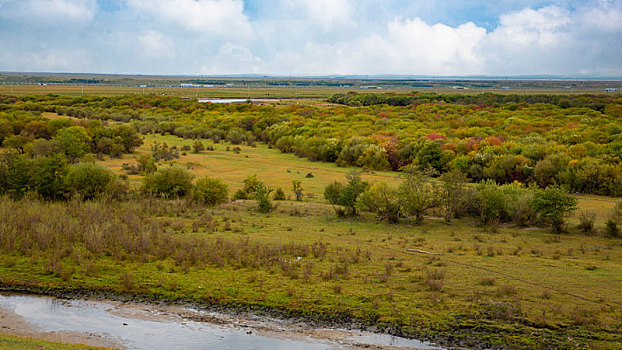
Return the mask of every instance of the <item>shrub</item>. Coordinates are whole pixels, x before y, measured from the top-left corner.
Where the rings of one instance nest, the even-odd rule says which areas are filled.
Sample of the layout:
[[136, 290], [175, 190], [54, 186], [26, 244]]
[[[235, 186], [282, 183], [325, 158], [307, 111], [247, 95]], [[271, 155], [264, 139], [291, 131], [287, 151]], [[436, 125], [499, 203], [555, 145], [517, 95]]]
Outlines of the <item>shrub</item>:
[[357, 207], [362, 210], [370, 211], [376, 213], [381, 219], [385, 219], [391, 223], [395, 223], [399, 220], [400, 206], [398, 197], [398, 193], [395, 189], [390, 187], [386, 182], [378, 182], [373, 184], [364, 192], [358, 197], [357, 203]]
[[303, 194], [302, 181], [298, 180], [293, 180], [292, 183], [292, 191], [294, 192], [297, 201], [301, 201], [302, 199]]
[[619, 230], [617, 222], [611, 219], [608, 219], [605, 224], [605, 234], [609, 237], [616, 238], [620, 236], [620, 230]]
[[563, 231], [564, 218], [576, 209], [577, 200], [566, 191], [558, 187], [550, 186], [545, 189], [546, 190], [536, 192], [532, 203], [535, 211], [539, 214], [541, 218], [550, 224], [554, 232], [559, 233]]
[[325, 188], [324, 197], [332, 204], [343, 206], [344, 208], [345, 215], [356, 215], [356, 205], [358, 197], [367, 189], [368, 183], [362, 180], [359, 172], [353, 172], [346, 175], [348, 181], [345, 186], [342, 184], [336, 181]]
[[587, 234], [591, 234], [593, 231], [596, 218], [596, 214], [592, 211], [586, 210], [582, 210], [580, 213], [579, 218], [580, 222], [578, 226], [579, 229], [583, 232]]
[[182, 197], [190, 193], [193, 187], [192, 183], [193, 175], [182, 167], [176, 165], [159, 169], [154, 173], [145, 177], [143, 181], [143, 189], [145, 192], [166, 197]]
[[499, 186], [495, 181], [491, 180], [481, 181], [476, 187], [475, 200], [475, 205], [479, 213], [481, 223], [487, 223], [493, 221], [499, 220], [503, 214], [504, 208], [505, 197]]
[[258, 211], [262, 213], [266, 213], [270, 212], [273, 208], [270, 198], [270, 192], [273, 190], [267, 186], [263, 182], [259, 182], [255, 188], [255, 198], [257, 202], [257, 207]]
[[84, 127], [78, 126], [72, 126], [59, 130], [53, 140], [57, 142], [61, 145], [67, 156], [70, 160], [75, 161], [90, 151], [90, 144], [91, 138]]
[[415, 223], [420, 224], [423, 220], [423, 218], [427, 211], [440, 205], [441, 203], [441, 192], [437, 186], [429, 181], [426, 175], [416, 167], [411, 166], [403, 168], [403, 181], [400, 185], [399, 190], [399, 198], [403, 207], [405, 212], [415, 216]]
[[70, 166], [65, 177], [65, 184], [68, 190], [74, 195], [79, 195], [86, 199], [91, 199], [103, 193], [111, 182], [115, 180], [115, 175], [111, 170], [104, 166], [89, 162], [81, 163]]
[[286, 199], [286, 197], [285, 193], [281, 187], [278, 187], [273, 196], [273, 199], [277, 201], [284, 200]]
[[204, 177], [196, 181], [193, 192], [193, 198], [198, 201], [210, 205], [214, 205], [225, 202], [228, 197], [228, 186], [220, 180], [207, 177]]

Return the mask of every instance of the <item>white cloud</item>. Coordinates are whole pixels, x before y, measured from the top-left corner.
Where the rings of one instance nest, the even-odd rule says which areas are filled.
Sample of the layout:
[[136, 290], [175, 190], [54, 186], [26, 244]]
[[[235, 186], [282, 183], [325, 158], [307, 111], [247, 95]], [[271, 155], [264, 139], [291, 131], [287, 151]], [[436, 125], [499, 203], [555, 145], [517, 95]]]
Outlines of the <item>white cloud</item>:
[[475, 73], [481, 69], [481, 59], [475, 50], [486, 35], [486, 30], [469, 22], [454, 28], [440, 24], [430, 25], [418, 18], [410, 20], [396, 20], [388, 24], [386, 35], [371, 34], [353, 41], [328, 44], [308, 42], [305, 46], [301, 56], [291, 52], [286, 52], [278, 56], [281, 61], [272, 68], [287, 67], [296, 74], [458, 74], [462, 72]]
[[243, 2], [240, 0], [128, 0], [128, 4], [135, 12], [151, 19], [155, 19], [180, 28], [184, 28], [188, 30], [228, 37], [249, 37], [252, 33], [251, 26], [246, 16], [243, 12]]
[[305, 9], [310, 20], [321, 24], [324, 29], [331, 29], [341, 24], [345, 24], [349, 22], [353, 11], [353, 7], [350, 0], [302, 0], [302, 4]]
[[149, 55], [167, 56], [171, 56], [174, 51], [173, 45], [171, 40], [165, 35], [158, 31], [152, 30], [148, 30], [139, 36], [138, 40], [142, 47], [146, 51], [145, 53]]
[[260, 68], [262, 66], [262, 62], [260, 58], [252, 54], [250, 50], [242, 46], [230, 43], [226, 43], [220, 47], [218, 53], [212, 57], [205, 58], [209, 61], [201, 65], [200, 70], [200, 74], [212, 74], [216, 75], [221, 74], [233, 74], [241, 72], [250, 73], [261, 73]]
[[70, 23], [85, 23], [91, 21], [94, 17], [98, 10], [98, 6], [96, 0], [20, 0], [16, 1], [8, 0], [0, 0], [0, 17], [6, 20], [16, 21], [22, 23], [34, 24], [38, 26], [42, 26], [60, 24], [66, 25]]
[[559, 44], [568, 39], [566, 26], [571, 22], [568, 11], [555, 6], [534, 10], [529, 8], [524, 10], [503, 15], [500, 18], [500, 25], [489, 35], [489, 40], [501, 43], [508, 47], [522, 47], [534, 45], [541, 46], [554, 46]]
[[[622, 75], [622, 0], [597, 0], [586, 2], [575, 0], [549, 1], [556, 4], [539, 8], [494, 5], [496, 9], [512, 7], [518, 11], [497, 11], [498, 25], [485, 30], [481, 17], [460, 15], [464, 20], [450, 24], [425, 21], [425, 13], [450, 7], [438, 2], [427, 2], [423, 5], [401, 6], [403, 13], [397, 12], [389, 0], [257, 0], [254, 4], [240, 0], [121, 0], [120, 7], [99, 9], [95, 0], [0, 0], [0, 70], [47, 70], [168, 74], [231, 74], [256, 73], [286, 75], [374, 74], [459, 75], [484, 74], [497, 75], [548, 74], [597, 74]], [[489, 15], [484, 23], [495, 23]]]

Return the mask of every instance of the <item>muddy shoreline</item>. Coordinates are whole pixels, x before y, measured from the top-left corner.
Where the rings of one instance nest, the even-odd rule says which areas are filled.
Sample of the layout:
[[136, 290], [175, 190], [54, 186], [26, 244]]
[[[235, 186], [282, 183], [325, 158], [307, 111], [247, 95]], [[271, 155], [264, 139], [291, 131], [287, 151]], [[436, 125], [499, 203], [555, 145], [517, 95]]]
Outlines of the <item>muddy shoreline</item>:
[[[0, 292], [50, 296], [62, 299], [71, 299], [141, 304], [158, 308], [166, 308], [179, 316], [192, 321], [217, 323], [225, 321], [215, 319], [206, 314], [175, 312], [176, 307], [196, 310], [208, 313], [212, 312], [219, 313], [246, 320], [259, 317], [278, 320], [286, 324], [287, 328], [302, 334], [310, 335], [317, 331], [332, 329], [363, 331], [423, 341], [448, 349], [502, 349], [502, 347], [483, 343], [467, 329], [432, 334], [432, 331], [410, 332], [404, 332], [399, 326], [374, 323], [368, 321], [357, 319], [346, 314], [324, 317], [317, 315], [304, 315], [299, 312], [247, 305], [224, 305], [180, 299], [169, 299], [130, 293], [118, 293], [106, 291], [82, 289], [64, 289], [1, 284]], [[119, 346], [100, 338], [98, 344], [97, 335], [89, 335], [90, 345], [105, 346]], [[270, 333], [271, 329], [263, 329], [255, 324], [253, 328]], [[50, 340], [65, 341], [50, 335]], [[37, 334], [35, 329], [31, 329], [33, 334]], [[38, 335], [29, 335], [24, 336], [39, 337]], [[81, 335], [71, 334], [75, 338]]]

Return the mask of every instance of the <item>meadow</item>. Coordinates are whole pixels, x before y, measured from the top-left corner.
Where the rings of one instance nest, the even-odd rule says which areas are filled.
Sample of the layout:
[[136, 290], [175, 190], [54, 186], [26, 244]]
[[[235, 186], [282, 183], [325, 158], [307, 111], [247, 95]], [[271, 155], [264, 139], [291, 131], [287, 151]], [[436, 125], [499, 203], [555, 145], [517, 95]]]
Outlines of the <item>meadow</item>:
[[[606, 236], [603, 227], [618, 198], [591, 194], [573, 194], [578, 207], [567, 220], [566, 232], [559, 234], [540, 224], [522, 227], [510, 221], [498, 220], [485, 224], [467, 215], [446, 222], [440, 207], [428, 211], [422, 224], [407, 216], [391, 225], [373, 213], [361, 211], [357, 216], [340, 217], [324, 197], [324, 189], [335, 181], [344, 182], [348, 173], [363, 170], [362, 179], [397, 186], [401, 181], [398, 171], [357, 167], [353, 164], [310, 160], [312, 152], [294, 152], [256, 128], [240, 139], [228, 130], [237, 124], [242, 129], [252, 115], [255, 126], [268, 119], [291, 125], [292, 132], [314, 131], [318, 120], [330, 120], [332, 129], [321, 129], [323, 133], [340, 134], [341, 113], [374, 126], [379, 134], [393, 122], [403, 125], [416, 117], [424, 125], [426, 108], [434, 109], [434, 124], [444, 116], [471, 115], [479, 108], [450, 106], [446, 115], [435, 102], [413, 109], [396, 107], [218, 106], [185, 105], [174, 99], [135, 100], [138, 107], [124, 104], [133, 97], [121, 97], [110, 110], [93, 106], [106, 100], [68, 100], [52, 96], [46, 101], [23, 100], [4, 104], [4, 115], [19, 129], [37, 131], [47, 141], [66, 142], [66, 134], [52, 136], [29, 122], [46, 120], [50, 127], [75, 128], [80, 125], [91, 138], [88, 149], [76, 159], [106, 166], [129, 187], [124, 197], [102, 196], [88, 200], [75, 196], [44, 199], [37, 188], [10, 187], [0, 201], [0, 283], [2, 288], [68, 296], [98, 296], [168, 302], [187, 301], [206, 307], [223, 307], [289, 317], [302, 317], [329, 326], [372, 327], [376, 330], [436, 341], [447, 346], [530, 349], [575, 348], [616, 349], [622, 341], [621, 327], [622, 289], [622, 240]], [[245, 179], [252, 174], [273, 189], [282, 188], [288, 198], [272, 202], [275, 207], [265, 214], [259, 211], [255, 200], [228, 200], [212, 207], [188, 198], [166, 198], [146, 195], [140, 191], [146, 172], [133, 170], [141, 158], [155, 155], [154, 146], [164, 144], [179, 151], [178, 157], [153, 160], [159, 170], [178, 164], [198, 178], [209, 176], [228, 185], [230, 195], [243, 188]], [[542, 105], [524, 107], [521, 118], [549, 116], [552, 124], [540, 125], [551, 140], [545, 152], [575, 152], [554, 125], [567, 125], [567, 117], [577, 124], [566, 131], [602, 142], [587, 145], [593, 156], [602, 158], [603, 164], [617, 164], [608, 152], [617, 135], [613, 115], [579, 108], [570, 111]], [[14, 154], [16, 145], [22, 147], [24, 160], [55, 145], [30, 139], [33, 145], [9, 143], [1, 151]], [[477, 112], [478, 132], [504, 119], [509, 109], [489, 114]], [[586, 234], [578, 228], [581, 210], [591, 210], [596, 216], [593, 230]], [[514, 148], [516, 139], [509, 138], [492, 150], [498, 155]], [[195, 137], [184, 137], [184, 126], [208, 126]], [[291, 187], [294, 180], [301, 181], [304, 196], [297, 202]], [[590, 133], [588, 115], [603, 124], [598, 135]], [[122, 125], [131, 125], [142, 133], [128, 135]], [[207, 149], [196, 152], [191, 149], [198, 138]], [[162, 105], [170, 103], [181, 104], [173, 109]], [[380, 123], [371, 117], [383, 112]], [[65, 148], [68, 157], [73, 155], [74, 148]], [[606, 111], [615, 111], [615, 100]]]

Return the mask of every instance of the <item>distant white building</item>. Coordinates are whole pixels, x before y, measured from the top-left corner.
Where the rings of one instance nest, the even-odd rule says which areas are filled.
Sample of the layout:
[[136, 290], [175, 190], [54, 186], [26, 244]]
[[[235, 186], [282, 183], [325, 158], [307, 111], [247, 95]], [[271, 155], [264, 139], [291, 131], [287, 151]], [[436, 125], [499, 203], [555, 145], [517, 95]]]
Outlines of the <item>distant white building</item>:
[[616, 92], [616, 88], [606, 88], [605, 87], [604, 92]]
[[381, 87], [377, 86], [360, 86], [360, 89], [366, 90], [369, 89], [381, 89]]

